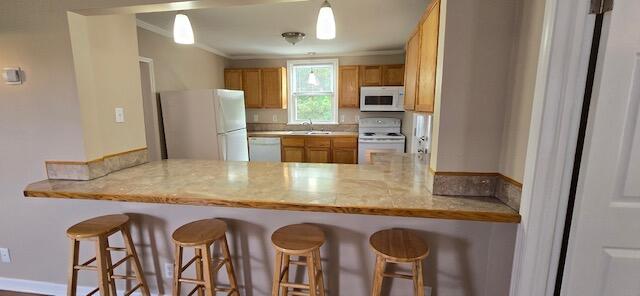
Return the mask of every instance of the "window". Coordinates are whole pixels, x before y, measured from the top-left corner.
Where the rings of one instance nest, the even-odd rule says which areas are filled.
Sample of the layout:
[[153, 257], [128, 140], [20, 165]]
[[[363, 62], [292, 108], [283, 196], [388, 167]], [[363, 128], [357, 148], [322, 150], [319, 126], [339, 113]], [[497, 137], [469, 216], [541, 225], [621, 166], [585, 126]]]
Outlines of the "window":
[[338, 62], [336, 58], [329, 60], [311, 60], [287, 61], [289, 93], [289, 102], [288, 115], [290, 124], [299, 124], [311, 121], [314, 123], [337, 124], [337, 115], [338, 111], [336, 90]]

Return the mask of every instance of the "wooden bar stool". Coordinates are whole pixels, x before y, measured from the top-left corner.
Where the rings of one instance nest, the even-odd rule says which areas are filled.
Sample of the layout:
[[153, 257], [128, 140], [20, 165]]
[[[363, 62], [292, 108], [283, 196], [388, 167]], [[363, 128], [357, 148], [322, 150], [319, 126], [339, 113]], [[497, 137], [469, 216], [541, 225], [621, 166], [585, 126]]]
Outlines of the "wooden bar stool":
[[[422, 267], [422, 260], [428, 256], [429, 252], [429, 247], [418, 235], [411, 231], [402, 229], [389, 229], [376, 232], [369, 239], [370, 245], [376, 254], [376, 260], [372, 296], [377, 296], [381, 294], [381, 290], [384, 277], [392, 277], [408, 279], [412, 279], [414, 283], [414, 294], [420, 296], [424, 296], [424, 285]], [[388, 273], [385, 271], [387, 263], [396, 263], [394, 264], [409, 263], [412, 265], [412, 273]]]
[[[92, 295], [98, 292], [103, 296], [112, 295], [116, 295], [116, 285], [115, 280], [120, 279], [127, 280], [136, 280], [138, 284], [124, 294], [129, 295], [139, 288], [144, 296], [150, 295], [148, 288], [129, 230], [129, 216], [120, 214], [97, 217], [81, 222], [70, 227], [67, 231], [67, 235], [71, 240], [72, 254], [70, 262], [68, 290], [68, 296], [76, 296], [78, 270], [88, 270], [97, 271], [99, 278], [98, 283], [98, 287], [87, 295]], [[96, 256], [79, 265], [79, 253], [80, 241], [91, 240], [96, 241]], [[134, 276], [124, 275], [116, 275], [114, 271], [118, 266], [130, 260], [133, 264]], [[125, 246], [123, 247], [111, 247], [107, 238], [117, 232], [121, 232]], [[124, 252], [125, 256], [114, 264], [112, 262], [111, 251], [117, 251]], [[96, 262], [95, 266], [90, 264]]]
[[[216, 295], [217, 292], [227, 292], [227, 295], [240, 295], [238, 289], [235, 275], [226, 237], [227, 226], [224, 221], [217, 219], [205, 219], [186, 224], [175, 230], [172, 236], [175, 246], [174, 278], [173, 295], [178, 296], [180, 293], [182, 283], [196, 284], [194, 288], [188, 295], [192, 295], [197, 292], [199, 296], [205, 295], [210, 296]], [[219, 270], [225, 265], [229, 281], [229, 287], [217, 287], [214, 280]], [[183, 250], [186, 246], [194, 248], [195, 256], [185, 264], [182, 264]], [[196, 279], [183, 278], [182, 274], [190, 265], [195, 263], [196, 272]], [[211, 247], [215, 242], [219, 242], [223, 257], [213, 259], [212, 254]]]
[[[322, 267], [320, 256], [320, 247], [325, 243], [325, 237], [323, 231], [319, 228], [315, 226], [307, 224], [296, 224], [287, 226], [280, 228], [273, 233], [271, 237], [272, 243], [276, 250], [274, 274], [272, 290], [272, 296], [278, 296], [282, 287], [282, 296], [293, 295], [315, 295], [325, 296]], [[309, 280], [309, 284], [302, 284], [289, 282], [289, 269], [291, 264], [306, 266]], [[298, 260], [292, 260], [290, 256], [298, 256]], [[305, 260], [300, 259], [305, 256]]]

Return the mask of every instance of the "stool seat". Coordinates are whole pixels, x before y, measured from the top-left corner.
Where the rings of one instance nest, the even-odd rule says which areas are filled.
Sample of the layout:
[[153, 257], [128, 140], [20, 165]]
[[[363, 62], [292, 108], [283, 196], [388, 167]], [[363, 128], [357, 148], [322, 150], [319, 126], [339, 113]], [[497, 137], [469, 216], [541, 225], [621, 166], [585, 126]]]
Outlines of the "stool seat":
[[292, 254], [308, 253], [318, 248], [324, 244], [325, 240], [325, 236], [322, 230], [316, 226], [308, 224], [296, 224], [285, 226], [276, 230], [271, 237], [272, 243], [276, 249], [282, 252]]
[[388, 229], [376, 232], [370, 237], [369, 241], [372, 248], [378, 255], [390, 260], [400, 262], [411, 262], [422, 259], [428, 256], [429, 252], [429, 247], [417, 234], [409, 230], [403, 229]]
[[124, 225], [128, 223], [129, 219], [128, 215], [118, 214], [109, 215], [92, 218], [76, 224], [67, 229], [67, 235], [73, 239], [84, 239], [96, 237], [112, 233], [118, 231]]
[[205, 219], [192, 222], [184, 225], [175, 230], [172, 236], [172, 238], [176, 244], [183, 246], [188, 246], [207, 245], [221, 238], [226, 234], [227, 226], [224, 221], [217, 219]]

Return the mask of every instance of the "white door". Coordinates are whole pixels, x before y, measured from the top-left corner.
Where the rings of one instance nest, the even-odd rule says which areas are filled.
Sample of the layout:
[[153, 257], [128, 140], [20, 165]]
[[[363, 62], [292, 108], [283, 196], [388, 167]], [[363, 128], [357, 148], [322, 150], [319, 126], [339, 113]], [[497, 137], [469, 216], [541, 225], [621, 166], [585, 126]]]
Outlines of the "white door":
[[216, 103], [215, 104], [217, 124], [217, 132], [220, 134], [228, 132], [246, 128], [246, 120], [244, 100], [244, 91], [217, 89], [214, 90]]
[[613, 10], [605, 15], [597, 69], [578, 188], [561, 295], [574, 296], [604, 295], [609, 296], [640, 296], [640, 116], [640, 0], [615, 0]]
[[219, 160], [232, 161], [249, 161], [248, 147], [247, 134], [246, 129], [242, 129], [231, 132], [223, 134], [218, 134], [219, 156]]

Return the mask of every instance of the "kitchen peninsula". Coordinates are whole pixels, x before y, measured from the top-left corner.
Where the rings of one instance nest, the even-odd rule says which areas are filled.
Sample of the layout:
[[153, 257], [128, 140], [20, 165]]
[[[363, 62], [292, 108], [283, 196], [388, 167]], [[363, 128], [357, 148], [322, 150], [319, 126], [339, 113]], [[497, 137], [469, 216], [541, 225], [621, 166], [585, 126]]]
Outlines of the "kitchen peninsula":
[[157, 161], [122, 170], [90, 181], [45, 180], [28, 185], [24, 191], [25, 197], [63, 198], [212, 206], [342, 213], [431, 218], [516, 223], [520, 222], [520, 214], [497, 199], [489, 197], [467, 197], [433, 196], [426, 186], [427, 162], [413, 154], [380, 154], [373, 157], [373, 165], [294, 163], [230, 162], [207, 160], [171, 160]]

